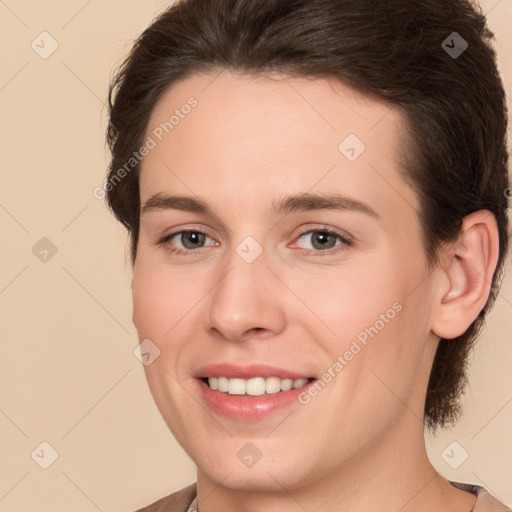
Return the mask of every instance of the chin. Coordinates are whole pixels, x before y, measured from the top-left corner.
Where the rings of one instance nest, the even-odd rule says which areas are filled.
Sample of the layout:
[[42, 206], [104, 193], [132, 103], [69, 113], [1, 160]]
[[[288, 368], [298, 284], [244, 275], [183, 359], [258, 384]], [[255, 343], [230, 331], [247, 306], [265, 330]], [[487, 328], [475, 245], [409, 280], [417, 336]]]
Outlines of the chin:
[[294, 488], [296, 484], [297, 475], [294, 474], [293, 481], [289, 480], [289, 476], [284, 474], [286, 471], [284, 467], [268, 466], [255, 467], [248, 469], [242, 468], [240, 469], [227, 466], [217, 466], [213, 468], [204, 468], [200, 470], [209, 477], [207, 478], [227, 489], [242, 492], [283, 492], [283, 488], [287, 489]]

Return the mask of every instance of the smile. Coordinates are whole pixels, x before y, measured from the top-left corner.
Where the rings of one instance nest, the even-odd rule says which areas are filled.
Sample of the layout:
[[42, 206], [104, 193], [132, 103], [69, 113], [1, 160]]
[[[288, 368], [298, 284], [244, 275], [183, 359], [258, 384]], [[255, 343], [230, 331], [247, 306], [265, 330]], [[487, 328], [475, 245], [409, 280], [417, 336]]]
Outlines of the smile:
[[309, 379], [303, 378], [294, 380], [287, 378], [282, 379], [275, 376], [271, 376], [266, 378], [262, 377], [255, 377], [247, 379], [237, 378], [230, 378], [229, 377], [208, 377], [203, 380], [211, 389], [232, 395], [241, 395], [260, 396], [266, 394], [273, 394], [300, 388], [310, 382], [313, 378]]

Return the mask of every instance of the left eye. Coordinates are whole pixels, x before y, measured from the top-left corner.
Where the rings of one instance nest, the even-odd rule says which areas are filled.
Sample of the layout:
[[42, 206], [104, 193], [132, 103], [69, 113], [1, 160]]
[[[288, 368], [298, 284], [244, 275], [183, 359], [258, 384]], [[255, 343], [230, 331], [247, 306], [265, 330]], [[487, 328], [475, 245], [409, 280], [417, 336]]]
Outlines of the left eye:
[[[328, 250], [340, 245], [350, 245], [350, 241], [339, 233], [328, 230], [311, 230], [302, 234], [299, 239], [299, 242], [305, 240], [309, 240], [313, 250], [321, 251]], [[310, 249], [310, 247], [302, 247], [306, 249]], [[338, 240], [342, 243], [337, 244]]]
[[166, 239], [167, 242], [173, 245], [177, 245], [176, 238], [181, 244], [181, 248], [178, 244], [178, 249], [188, 250], [192, 250], [197, 249], [202, 247], [206, 239], [210, 237], [204, 233], [199, 231], [182, 231], [171, 235], [169, 235]]

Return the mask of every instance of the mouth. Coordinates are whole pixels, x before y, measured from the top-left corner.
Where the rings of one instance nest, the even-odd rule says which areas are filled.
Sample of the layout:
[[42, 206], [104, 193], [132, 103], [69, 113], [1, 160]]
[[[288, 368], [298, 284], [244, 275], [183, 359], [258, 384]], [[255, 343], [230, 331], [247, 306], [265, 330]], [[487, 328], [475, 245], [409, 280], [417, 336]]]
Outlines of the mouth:
[[208, 366], [201, 369], [194, 375], [199, 388], [198, 393], [207, 407], [214, 412], [223, 416], [237, 420], [250, 421], [260, 420], [299, 401], [301, 393], [319, 379], [305, 374], [270, 366], [254, 364], [246, 366], [242, 366], [223, 363]]
[[223, 376], [217, 377], [202, 377], [202, 381], [212, 390], [231, 395], [239, 395], [258, 396], [267, 395], [285, 392], [294, 389], [299, 389], [316, 380], [314, 377], [297, 379], [281, 378], [276, 376], [264, 377], [260, 376], [247, 379], [239, 378], [230, 378]]

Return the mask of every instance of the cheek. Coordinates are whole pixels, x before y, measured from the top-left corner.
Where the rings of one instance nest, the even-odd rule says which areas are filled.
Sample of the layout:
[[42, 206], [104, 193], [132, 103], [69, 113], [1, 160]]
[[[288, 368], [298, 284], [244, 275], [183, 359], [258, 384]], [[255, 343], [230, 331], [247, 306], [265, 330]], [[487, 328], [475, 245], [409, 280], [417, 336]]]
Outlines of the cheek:
[[132, 288], [133, 308], [133, 322], [140, 336], [154, 337], [157, 343], [165, 338], [169, 339], [172, 335], [175, 328], [186, 317], [193, 313], [194, 309], [207, 292], [200, 279], [185, 278], [175, 270], [171, 271], [159, 265], [147, 262], [147, 264], [142, 257], [137, 263], [135, 268]]
[[317, 274], [314, 279], [297, 279], [296, 294], [305, 297], [308, 308], [313, 314], [300, 315], [295, 310], [295, 317], [312, 335], [328, 355], [322, 361], [325, 371], [332, 367], [338, 356], [342, 356], [344, 361], [343, 373], [349, 370], [352, 383], [364, 388], [362, 378], [366, 386], [376, 382], [376, 377], [370, 370], [384, 377], [388, 383], [396, 383], [397, 387], [405, 390], [414, 378], [414, 369], [419, 366], [428, 332], [429, 306], [429, 294], [427, 281], [419, 286], [426, 274], [421, 264], [415, 266], [400, 259], [398, 252], [385, 260], [365, 262], [364, 268], [351, 267], [327, 274]]
[[372, 327], [376, 324], [379, 331], [394, 319], [399, 308], [395, 303], [401, 303], [404, 297], [403, 290], [400, 280], [394, 279], [394, 274], [389, 267], [385, 268], [375, 262], [366, 264], [337, 269], [327, 273], [318, 274], [313, 277], [295, 277], [297, 295], [305, 298], [304, 303], [314, 315], [307, 315], [308, 318], [316, 318], [322, 333], [330, 334], [337, 340], [349, 340], [358, 336], [364, 340], [365, 329]]
[[144, 264], [137, 262], [132, 285], [133, 313], [133, 321], [140, 337], [154, 337], [157, 333], [162, 334], [164, 326], [166, 315], [162, 314], [167, 310], [170, 314], [172, 310], [167, 302], [170, 298], [162, 293], [165, 287], [162, 280], [158, 279], [157, 274], [151, 272]]

